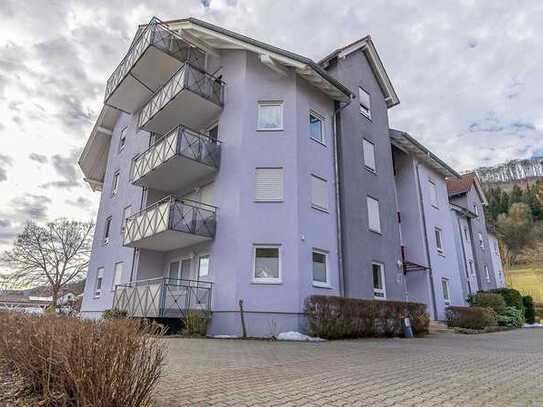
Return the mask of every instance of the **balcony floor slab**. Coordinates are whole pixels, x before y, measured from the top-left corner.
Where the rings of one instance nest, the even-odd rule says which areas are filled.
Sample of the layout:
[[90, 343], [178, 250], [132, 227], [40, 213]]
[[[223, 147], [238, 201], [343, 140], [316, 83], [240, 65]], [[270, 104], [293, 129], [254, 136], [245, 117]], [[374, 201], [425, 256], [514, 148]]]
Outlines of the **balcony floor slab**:
[[212, 240], [210, 239], [212, 238], [194, 234], [181, 232], [169, 229], [165, 231], [158, 233], [140, 240], [134, 241], [125, 245], [126, 247], [130, 247], [164, 252], [187, 247], [206, 241]]

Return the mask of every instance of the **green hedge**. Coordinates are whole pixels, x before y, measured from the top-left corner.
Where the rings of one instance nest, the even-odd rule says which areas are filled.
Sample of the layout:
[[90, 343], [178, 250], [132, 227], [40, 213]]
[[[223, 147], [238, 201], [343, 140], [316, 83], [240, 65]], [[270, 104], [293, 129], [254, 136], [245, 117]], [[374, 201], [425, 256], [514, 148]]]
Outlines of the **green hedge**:
[[490, 308], [494, 310], [498, 314], [505, 312], [506, 304], [503, 296], [497, 293], [479, 292], [479, 293], [471, 295], [468, 300], [469, 304], [473, 307], [477, 307]]
[[527, 295], [529, 296], [523, 296], [524, 316], [527, 324], [532, 324], [536, 322], [536, 311], [532, 296]]
[[522, 296], [519, 291], [511, 288], [499, 288], [497, 289], [492, 289], [487, 292], [493, 293], [500, 294], [505, 301], [507, 307], [514, 307], [520, 310], [524, 310]]
[[481, 330], [489, 327], [498, 325], [497, 320], [496, 313], [492, 308], [474, 307], [466, 307], [452, 306], [447, 308], [446, 312], [447, 318], [447, 325], [450, 327], [466, 328], [468, 329]]
[[515, 307], [506, 307], [506, 310], [501, 314], [497, 316], [497, 320], [500, 326], [520, 328], [522, 327], [525, 321], [524, 315], [524, 311], [519, 309]]
[[314, 295], [306, 299], [305, 306], [305, 311], [311, 335], [329, 339], [351, 338], [381, 336], [404, 336], [401, 322], [403, 318], [409, 317], [415, 335], [423, 335], [428, 332], [429, 318], [425, 304], [408, 302], [354, 299], [332, 296]]

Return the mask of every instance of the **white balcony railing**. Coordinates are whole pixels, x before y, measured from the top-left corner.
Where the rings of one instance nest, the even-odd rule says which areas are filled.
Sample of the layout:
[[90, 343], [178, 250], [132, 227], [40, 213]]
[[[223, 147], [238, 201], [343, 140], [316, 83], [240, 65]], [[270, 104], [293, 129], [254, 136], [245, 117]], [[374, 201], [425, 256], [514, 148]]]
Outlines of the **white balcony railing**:
[[[139, 155], [134, 158], [131, 169], [131, 182], [136, 182], [141, 178], [158, 168], [163, 164], [177, 156], [181, 156], [188, 159], [199, 162], [213, 168], [218, 169], [220, 162], [220, 142], [212, 139], [207, 136], [189, 129], [183, 126], [179, 126]], [[172, 177], [176, 177], [176, 174], [171, 174]]]

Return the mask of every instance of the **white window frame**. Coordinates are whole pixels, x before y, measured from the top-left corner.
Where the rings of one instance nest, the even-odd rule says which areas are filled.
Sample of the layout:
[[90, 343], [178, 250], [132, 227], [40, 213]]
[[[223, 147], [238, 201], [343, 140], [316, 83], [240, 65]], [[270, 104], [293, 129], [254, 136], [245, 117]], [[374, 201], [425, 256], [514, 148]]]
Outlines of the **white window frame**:
[[[385, 277], [384, 264], [379, 262], [372, 262], [371, 265], [371, 276], [372, 280], [373, 298], [375, 299], [382, 300], [386, 300], [387, 296], [386, 291], [386, 282]], [[379, 268], [380, 275], [381, 279], [382, 287], [381, 289], [375, 287], [374, 282], [373, 270], [374, 266], [378, 266]], [[375, 294], [382, 294], [382, 296], [378, 296]]]
[[119, 189], [120, 181], [120, 170], [117, 170], [113, 175], [112, 184], [111, 195], [112, 197], [117, 195]]
[[182, 278], [181, 272], [182, 258], [174, 258], [176, 259], [171, 259], [167, 264], [167, 271], [166, 269], [167, 281], [169, 282], [175, 279], [172, 279], [170, 275], [171, 267], [172, 264], [177, 263], [177, 267], [176, 276], [175, 280], [178, 281]]
[[433, 179], [430, 178], [428, 181], [429, 183], [430, 194], [430, 198], [431, 204], [434, 208], [439, 209], [439, 198], [437, 188], [437, 186]]
[[[382, 228], [380, 214], [380, 204], [379, 200], [371, 196], [367, 195], [366, 200], [367, 207], [368, 225], [368, 229], [373, 232], [380, 234], [382, 234]], [[376, 229], [371, 226], [370, 215], [370, 201], [376, 202], [377, 204], [377, 217], [378, 229]]]
[[[311, 174], [311, 204], [312, 208], [322, 211], [327, 212], [329, 211], [329, 201], [328, 186], [328, 182], [326, 179], [315, 174]], [[325, 200], [326, 198], [325, 206], [320, 205], [319, 203], [315, 203], [314, 200], [314, 196], [313, 183], [314, 179], [321, 181], [324, 183], [325, 193]]]
[[[283, 202], [284, 200], [284, 168], [282, 167], [257, 167], [255, 170], [255, 202], [265, 202], [263, 203], [270, 202]], [[281, 190], [280, 197], [276, 198], [266, 199], [261, 199], [258, 197], [257, 182], [257, 175], [259, 170], [281, 170]]]
[[443, 230], [439, 227], [435, 226], [437, 227], [434, 227], [434, 234], [437, 252], [442, 255], [444, 254], [443, 237]]
[[464, 227], [463, 229], [466, 242], [469, 242], [470, 240], [467, 227]]
[[127, 205], [129, 206], [124, 207], [122, 211], [121, 228], [121, 236], [124, 235], [124, 232], [126, 228], [126, 221], [131, 215], [131, 210], [132, 212], [131, 205]]
[[[203, 253], [198, 256], [198, 280], [202, 277], [207, 277], [209, 276], [210, 260], [210, 255], [207, 253]], [[207, 258], [208, 263], [207, 268], [207, 273], [205, 274], [201, 274], [201, 259], [204, 259], [202, 258]]]
[[[257, 108], [257, 131], [280, 131], [284, 130], [284, 124], [283, 101], [275, 101], [271, 100], [269, 101], [258, 101]], [[261, 115], [261, 106], [280, 106], [280, 123], [279, 127], [269, 128], [261, 127], [261, 121], [260, 123]]]
[[[104, 268], [105, 267], [98, 267], [95, 279], [94, 290], [94, 298], [98, 298], [101, 296], [103, 289]], [[100, 284], [97, 283], [100, 281]]]
[[[254, 244], [253, 247], [253, 257], [252, 278], [252, 282], [256, 284], [282, 284], [282, 249], [281, 245], [275, 244]], [[278, 278], [266, 278], [256, 277], [256, 255], [257, 249], [278, 249]]]
[[441, 279], [442, 285], [442, 291], [444, 303], [447, 305], [450, 305], [450, 290], [449, 281], [447, 278], [443, 278]]
[[[376, 172], [375, 148], [375, 144], [367, 139], [363, 138], [362, 140], [363, 154], [363, 159], [365, 168], [369, 171], [375, 174]], [[367, 145], [372, 148], [371, 149], [371, 156], [372, 154], [371, 160], [367, 157], [366, 152], [366, 145]], [[373, 161], [373, 168], [370, 164], [369, 166], [368, 160], [369, 161]]]
[[[313, 248], [311, 252], [311, 260], [312, 285], [316, 287], [323, 288], [330, 288], [330, 283], [329, 260], [329, 252], [321, 249]], [[313, 254], [316, 253], [323, 255], [325, 260], [325, 273], [326, 281], [317, 281], [314, 279], [313, 268]]]
[[124, 127], [121, 131], [119, 139], [118, 153], [121, 153], [124, 149], [126, 145], [128, 127]]
[[478, 232], [478, 236], [479, 244], [480, 249], [484, 251], [485, 249], [484, 238], [481, 232]]
[[[310, 110], [309, 115], [309, 125], [310, 131], [309, 129], [311, 139], [325, 146], [326, 146], [325, 122], [324, 116], [314, 111], [315, 110]], [[312, 116], [320, 121], [320, 123], [321, 139], [314, 138], [311, 133], [311, 116]]]
[[485, 278], [487, 282], [490, 282], [490, 274], [489, 270], [488, 265], [485, 264], [484, 266]]
[[103, 234], [104, 232], [103, 240], [103, 244], [105, 245], [109, 244], [111, 235], [111, 228], [112, 220], [112, 216], [108, 216], [105, 221], [104, 225], [104, 229]]
[[468, 261], [470, 272], [470, 276], [474, 276], [475, 275], [475, 271], [473, 259], [472, 261], [471, 259], [469, 260]]
[[[365, 117], [371, 120], [371, 95], [364, 89], [360, 86], [359, 87], [358, 95], [359, 97], [359, 109], [361, 114]], [[367, 95], [368, 102], [366, 107], [366, 103], [362, 101], [363, 97], [362, 98], [363, 94]]]
[[[115, 291], [117, 285], [121, 284], [124, 271], [124, 264], [121, 260], [120, 262], [116, 262], [114, 265], [113, 272], [112, 286], [110, 290]], [[117, 278], [117, 266], [121, 264], [121, 272], [119, 278]]]
[[474, 207], [474, 212], [477, 218], [478, 216], [479, 218], [479, 208], [477, 204], [476, 203], [472, 206]]

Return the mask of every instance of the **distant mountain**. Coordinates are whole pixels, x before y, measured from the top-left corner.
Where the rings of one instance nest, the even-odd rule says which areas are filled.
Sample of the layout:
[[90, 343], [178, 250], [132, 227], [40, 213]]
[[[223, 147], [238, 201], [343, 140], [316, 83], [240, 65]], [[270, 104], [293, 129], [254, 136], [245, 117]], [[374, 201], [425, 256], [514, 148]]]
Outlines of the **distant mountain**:
[[529, 181], [543, 178], [543, 157], [537, 157], [537, 158], [517, 160], [512, 160], [506, 163], [497, 165], [490, 167], [481, 167], [475, 170], [483, 183], [484, 184], [513, 184], [522, 181]]

